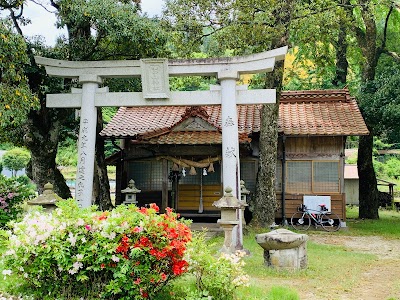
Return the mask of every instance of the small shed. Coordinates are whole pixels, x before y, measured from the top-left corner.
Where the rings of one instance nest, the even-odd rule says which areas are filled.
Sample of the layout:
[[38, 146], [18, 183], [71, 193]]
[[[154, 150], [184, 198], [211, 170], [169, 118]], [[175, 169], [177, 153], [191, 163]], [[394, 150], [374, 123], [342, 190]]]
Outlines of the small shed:
[[346, 197], [346, 204], [351, 205], [359, 205], [359, 183], [358, 170], [357, 165], [350, 165], [346, 164], [344, 168], [344, 185]]

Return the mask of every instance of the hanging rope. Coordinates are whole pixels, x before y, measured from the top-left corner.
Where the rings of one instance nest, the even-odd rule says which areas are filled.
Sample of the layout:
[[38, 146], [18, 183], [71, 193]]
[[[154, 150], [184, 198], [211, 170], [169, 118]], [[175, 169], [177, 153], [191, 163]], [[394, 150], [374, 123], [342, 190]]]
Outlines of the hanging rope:
[[182, 167], [189, 168], [193, 167], [198, 168], [211, 168], [213, 171], [213, 163], [219, 161], [221, 161], [221, 156], [218, 156], [211, 158], [204, 159], [197, 162], [195, 161], [180, 158], [180, 159], [170, 156], [159, 156], [155, 158], [158, 160], [163, 159], [164, 159], [168, 160]]

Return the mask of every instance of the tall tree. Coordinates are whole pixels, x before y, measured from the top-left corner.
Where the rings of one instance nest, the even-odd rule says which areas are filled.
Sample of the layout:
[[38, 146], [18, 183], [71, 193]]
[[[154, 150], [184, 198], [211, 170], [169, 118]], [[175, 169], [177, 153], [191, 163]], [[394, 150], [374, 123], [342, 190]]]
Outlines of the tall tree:
[[[318, 78], [329, 78], [329, 84], [325, 85], [323, 81], [314, 81], [317, 87], [342, 86], [346, 83], [356, 90], [362, 87], [367, 87], [375, 78], [381, 56], [390, 56], [392, 60], [398, 60], [400, 56], [395, 52], [396, 46], [392, 41], [395, 36], [399, 37], [400, 33], [392, 21], [395, 17], [398, 23], [399, 5], [392, 1], [360, 1], [336, 0], [334, 1], [326, 1], [316, 9], [312, 9], [315, 13], [303, 23], [303, 30], [294, 35], [293, 43], [299, 46], [300, 60], [313, 66], [314, 74], [320, 74]], [[360, 182], [360, 218], [378, 218], [378, 195], [376, 178], [372, 161], [373, 136], [376, 132], [376, 123], [377, 114], [371, 113], [369, 106], [372, 102], [364, 100], [374, 96], [361, 91], [357, 98], [371, 135], [360, 137], [359, 144], [358, 167]], [[325, 23], [326, 18], [330, 18], [331, 23]]]
[[[66, 26], [68, 33], [68, 39], [60, 40], [52, 55], [39, 49], [36, 54], [47, 56], [73, 60], [130, 59], [137, 59], [143, 57], [154, 57], [164, 50], [165, 38], [157, 22], [141, 15], [139, 1], [135, 1], [65, 0], [51, 0], [50, 4], [53, 8], [58, 19], [58, 26]], [[46, 79], [44, 70], [37, 68], [32, 58], [31, 66], [25, 69], [31, 90], [40, 93], [40, 109], [30, 111], [26, 125], [25, 142], [32, 154], [32, 177], [40, 187], [42, 182], [51, 181], [55, 183], [55, 189], [62, 197], [61, 187], [66, 186], [64, 180], [58, 182], [56, 176], [59, 172], [55, 163], [55, 158], [61, 126], [70, 114], [69, 110], [49, 109], [45, 106], [45, 92], [59, 92], [63, 89], [68, 90], [73, 83], [69, 80], [62, 81], [58, 80], [58, 90], [51, 89], [46, 81], [55, 79]], [[109, 194], [107, 174], [104, 161], [103, 140], [97, 140], [96, 156], [97, 170], [99, 177], [96, 201], [103, 210], [112, 206]], [[18, 32], [23, 36], [23, 28], [20, 22], [24, 22], [23, 13], [24, 1], [15, 1], [13, 3], [1, 6], [10, 10], [10, 16]], [[99, 111], [99, 126], [102, 126], [102, 115]]]
[[[375, 79], [377, 67], [381, 56], [385, 54], [396, 60], [400, 60], [398, 54], [391, 51], [387, 46], [388, 28], [391, 15], [397, 13], [396, 3], [389, 1], [384, 2], [382, 7], [378, 7], [374, 1], [358, 0], [355, 13], [359, 13], [359, 22], [355, 24], [354, 29], [359, 47], [364, 58], [361, 69], [361, 81], [365, 84], [367, 84]], [[366, 118], [370, 133], [368, 136], [361, 136], [359, 141], [358, 160], [357, 164], [358, 168], [360, 185], [359, 188], [359, 199], [360, 203], [359, 218], [366, 218], [375, 219], [379, 218], [378, 211], [379, 203], [376, 176], [374, 171], [372, 158], [374, 127], [372, 122]], [[379, 24], [382, 13], [381, 9], [383, 10], [384, 22], [383, 32], [379, 35]], [[359, 98], [361, 108], [365, 116], [364, 100]]]
[[[275, 219], [275, 213], [277, 206], [275, 186], [277, 155], [278, 128], [279, 108], [279, 100], [283, 84], [284, 61], [277, 62], [273, 73], [267, 74], [264, 87], [267, 88], [275, 88], [277, 92], [277, 104], [263, 105], [260, 132], [260, 155], [257, 182], [256, 196], [254, 200], [254, 206], [253, 213], [254, 221], [260, 225], [265, 226], [273, 223]], [[289, 31], [294, 12], [296, 0], [283, 1], [271, 12], [275, 16], [275, 25], [277, 29], [271, 41], [271, 48], [278, 48], [289, 44]]]

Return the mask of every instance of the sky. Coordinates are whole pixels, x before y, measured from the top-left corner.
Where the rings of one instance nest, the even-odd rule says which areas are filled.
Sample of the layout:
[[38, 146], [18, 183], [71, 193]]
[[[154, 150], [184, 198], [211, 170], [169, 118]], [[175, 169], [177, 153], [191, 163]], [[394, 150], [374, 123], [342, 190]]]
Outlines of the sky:
[[[41, 35], [45, 37], [46, 44], [50, 45], [54, 45], [58, 36], [61, 34], [66, 34], [66, 30], [60, 30], [55, 27], [56, 19], [55, 15], [48, 12], [40, 6], [29, 1], [28, 0], [25, 9], [26, 16], [30, 18], [32, 22], [31, 24], [23, 27], [22, 28], [24, 35], [30, 36]], [[160, 15], [163, 4], [163, 0], [142, 0], [142, 8], [143, 12], [147, 12], [151, 16]]]

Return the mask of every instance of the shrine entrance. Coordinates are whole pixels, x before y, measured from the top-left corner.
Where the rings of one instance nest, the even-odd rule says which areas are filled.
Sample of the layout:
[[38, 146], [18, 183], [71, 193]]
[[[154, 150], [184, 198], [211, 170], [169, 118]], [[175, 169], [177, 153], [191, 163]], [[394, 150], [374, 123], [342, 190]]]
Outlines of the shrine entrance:
[[[287, 46], [281, 48], [246, 56], [221, 58], [166, 60], [168, 59], [145, 59], [138, 61], [67, 61], [57, 60], [41, 57], [35, 57], [37, 64], [45, 66], [48, 75], [52, 76], [77, 79], [82, 85], [82, 89], [73, 89], [70, 94], [47, 94], [47, 106], [57, 108], [81, 108], [81, 114], [78, 149], [78, 164], [76, 182], [75, 197], [80, 207], [89, 207], [93, 202], [92, 192], [93, 188], [94, 162], [95, 151], [97, 107], [110, 106], [119, 107], [174, 106], [221, 105], [222, 149], [222, 181], [224, 189], [229, 186], [233, 191], [233, 195], [240, 199], [240, 174], [238, 120], [237, 104], [251, 104], [274, 103], [276, 99], [276, 90], [270, 89], [248, 90], [246, 86], [238, 86], [237, 82], [241, 74], [252, 74], [272, 71], [276, 61], [284, 60], [287, 50]], [[210, 91], [171, 92], [169, 88], [169, 76], [190, 76], [192, 75], [207, 76], [216, 76], [221, 84], [214, 86], [210, 86]], [[105, 78], [114, 77], [142, 77], [142, 92], [134, 93], [110, 93], [106, 87], [99, 88]], [[167, 199], [162, 199], [165, 205]]]

